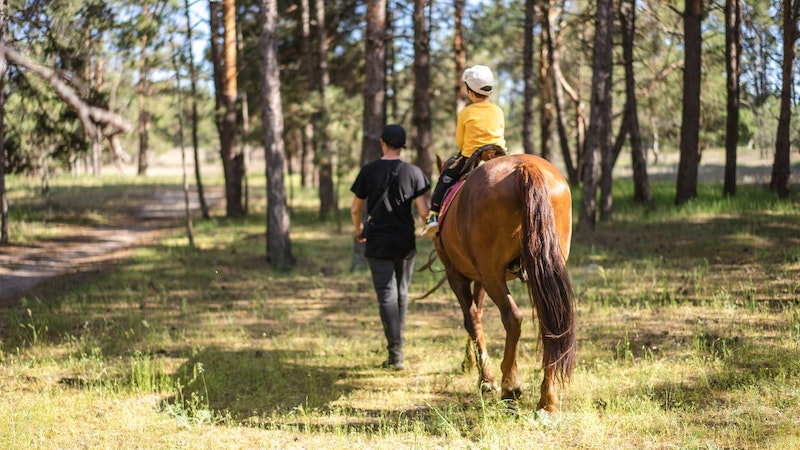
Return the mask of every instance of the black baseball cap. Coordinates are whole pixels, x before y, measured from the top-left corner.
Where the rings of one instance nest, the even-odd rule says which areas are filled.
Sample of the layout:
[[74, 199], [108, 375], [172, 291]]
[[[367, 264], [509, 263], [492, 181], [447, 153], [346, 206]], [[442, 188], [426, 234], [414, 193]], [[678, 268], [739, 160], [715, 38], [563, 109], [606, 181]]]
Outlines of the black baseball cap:
[[400, 125], [392, 124], [386, 126], [383, 131], [381, 138], [385, 143], [394, 148], [406, 148], [406, 134], [404, 129]]

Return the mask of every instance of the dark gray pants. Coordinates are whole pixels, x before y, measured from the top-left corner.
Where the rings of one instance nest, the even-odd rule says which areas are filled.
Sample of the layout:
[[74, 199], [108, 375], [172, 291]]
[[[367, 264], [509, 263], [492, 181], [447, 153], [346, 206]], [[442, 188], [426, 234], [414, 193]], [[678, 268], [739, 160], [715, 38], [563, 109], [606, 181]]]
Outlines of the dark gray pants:
[[408, 302], [408, 287], [414, 267], [415, 251], [411, 251], [405, 258], [388, 259], [374, 258], [368, 258], [374, 288], [376, 292], [379, 306], [379, 311], [386, 339], [390, 363], [403, 362], [404, 358], [402, 347], [404, 342], [403, 334], [405, 327]]

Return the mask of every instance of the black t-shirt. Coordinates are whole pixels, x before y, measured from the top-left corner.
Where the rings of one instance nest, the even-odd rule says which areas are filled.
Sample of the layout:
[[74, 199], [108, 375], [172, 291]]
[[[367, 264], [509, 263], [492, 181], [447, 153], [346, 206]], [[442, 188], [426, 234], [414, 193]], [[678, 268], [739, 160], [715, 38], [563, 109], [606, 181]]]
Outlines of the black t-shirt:
[[[350, 190], [359, 198], [367, 200], [367, 212], [372, 211], [372, 219], [367, 238], [365, 256], [379, 258], [393, 258], [404, 257], [415, 248], [415, 227], [411, 207], [414, 199], [426, 193], [430, 188], [430, 183], [418, 167], [398, 160], [390, 160], [378, 159], [363, 166]], [[388, 190], [386, 197], [391, 207], [391, 212], [387, 209], [385, 200], [375, 207], [395, 171], [397, 175]]]

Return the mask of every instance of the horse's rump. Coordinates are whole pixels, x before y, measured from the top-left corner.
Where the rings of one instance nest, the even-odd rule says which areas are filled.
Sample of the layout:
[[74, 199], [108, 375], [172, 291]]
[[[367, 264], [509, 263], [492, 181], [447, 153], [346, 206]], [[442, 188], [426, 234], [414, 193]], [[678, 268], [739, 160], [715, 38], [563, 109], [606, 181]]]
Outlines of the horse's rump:
[[554, 218], [562, 252], [566, 258], [569, 253], [571, 234], [571, 198], [568, 185], [561, 174], [548, 161], [533, 155], [510, 155], [489, 161], [472, 171], [463, 186], [456, 194], [449, 206], [448, 218], [440, 226], [440, 233], [447, 238], [439, 252], [441, 257], [444, 253], [458, 271], [474, 281], [479, 278], [477, 265], [486, 267], [505, 267], [521, 257], [520, 235], [522, 223], [522, 208], [529, 193], [519, 192], [517, 179], [528, 170], [539, 170], [555, 208], [562, 212]]

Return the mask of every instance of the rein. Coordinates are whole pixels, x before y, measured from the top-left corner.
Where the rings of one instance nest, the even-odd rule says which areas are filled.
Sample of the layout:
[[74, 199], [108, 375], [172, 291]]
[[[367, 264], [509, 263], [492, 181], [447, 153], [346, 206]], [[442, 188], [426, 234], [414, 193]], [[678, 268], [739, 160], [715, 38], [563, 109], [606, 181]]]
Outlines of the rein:
[[[427, 269], [432, 273], [441, 273], [446, 271], [446, 268], [439, 270], [434, 270], [432, 267], [433, 262], [438, 259], [438, 254], [436, 250], [432, 250], [429, 255], [427, 263], [418, 269], [417, 272], [421, 272]], [[434, 287], [421, 296], [413, 298], [416, 300], [420, 300], [428, 297], [442, 286], [445, 282], [447, 280], [446, 277], [442, 277], [437, 283]]]

